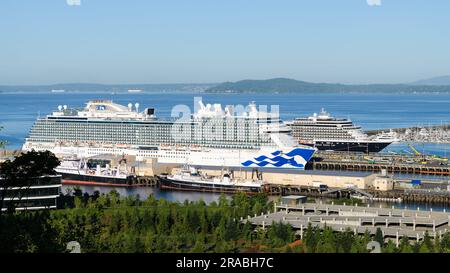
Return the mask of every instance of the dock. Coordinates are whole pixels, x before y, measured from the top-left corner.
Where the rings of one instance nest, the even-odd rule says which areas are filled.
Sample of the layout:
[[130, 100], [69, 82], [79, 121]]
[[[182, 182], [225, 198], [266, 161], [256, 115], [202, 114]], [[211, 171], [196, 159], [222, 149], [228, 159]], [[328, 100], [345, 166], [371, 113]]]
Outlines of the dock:
[[411, 155], [403, 155], [380, 153], [370, 154], [366, 154], [343, 152], [318, 152], [312, 160], [307, 164], [306, 168], [312, 170], [327, 170], [350, 171], [375, 172], [379, 172], [384, 169], [391, 173], [426, 174], [448, 176], [450, 175], [450, 166], [447, 161], [438, 158], [434, 158], [424, 155], [415, 156]]
[[320, 161], [316, 162], [312, 162], [312, 169], [317, 170], [341, 170], [348, 171], [379, 172], [384, 169], [391, 173], [399, 173], [420, 174], [424, 174], [441, 175], [450, 176], [450, 166], [447, 165], [443, 166], [431, 166], [415, 164], [400, 164], [378, 163], [373, 164], [365, 162], [356, 162], [334, 161]]
[[394, 239], [398, 247], [401, 237], [406, 236], [411, 240], [422, 241], [427, 231], [431, 238], [440, 237], [450, 230], [450, 213], [444, 211], [440, 212], [387, 208], [339, 205], [318, 203], [303, 203], [294, 205], [289, 204], [274, 204], [274, 212], [258, 215], [248, 216], [247, 219], [241, 218], [241, 222], [250, 222], [253, 226], [264, 228], [278, 222], [289, 224], [296, 230], [296, 234], [302, 239], [305, 231], [308, 225], [320, 228], [330, 227], [337, 232], [342, 232], [349, 230], [356, 234], [363, 234], [367, 232], [374, 236], [379, 227], [385, 239]]

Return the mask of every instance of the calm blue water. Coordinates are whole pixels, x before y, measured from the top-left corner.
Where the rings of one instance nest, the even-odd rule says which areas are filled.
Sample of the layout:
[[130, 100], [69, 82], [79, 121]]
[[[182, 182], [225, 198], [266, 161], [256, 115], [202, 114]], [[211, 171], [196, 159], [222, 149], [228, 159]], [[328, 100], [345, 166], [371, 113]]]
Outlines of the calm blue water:
[[[204, 103], [236, 104], [246, 105], [253, 100], [258, 104], [269, 105], [279, 105], [281, 117], [286, 120], [301, 116], [306, 116], [319, 111], [323, 107], [329, 112], [336, 116], [349, 117], [357, 124], [362, 125], [364, 129], [376, 129], [438, 124], [450, 124], [450, 94], [359, 94], [355, 93], [311, 94], [202, 94], [172, 93], [139, 93], [133, 94], [125, 93], [121, 94], [99, 93], [38, 93], [34, 94], [26, 93], [2, 93], [0, 97], [0, 126], [5, 127], [0, 133], [0, 139], [8, 141], [7, 149], [16, 149], [21, 146], [28, 132], [38, 115], [43, 116], [50, 113], [60, 105], [67, 105], [73, 107], [82, 107], [87, 100], [94, 99], [111, 99], [116, 102], [123, 104], [139, 102], [141, 110], [147, 107], [155, 107], [158, 116], [169, 118], [173, 105], [186, 104], [193, 110], [194, 96], [202, 96]], [[445, 155], [450, 149], [450, 145], [434, 144], [419, 145], [419, 150], [434, 154]], [[404, 145], [390, 145], [387, 150], [396, 151], [410, 150]]]
[[[87, 186], [75, 186], [63, 185], [62, 192], [65, 194], [72, 193], [75, 188], [81, 189], [83, 193], [94, 194], [95, 191], [106, 194], [113, 190], [117, 191], [122, 196], [137, 196], [142, 200], [147, 199], [149, 195], [154, 195], [156, 199], [164, 198], [169, 201], [182, 203], [186, 200], [191, 201], [195, 201], [202, 200], [208, 204], [214, 201], [217, 203], [221, 194], [215, 193], [188, 192], [182, 191], [166, 191], [151, 187], [126, 188], [120, 187], [109, 187]], [[434, 211], [442, 211], [444, 210], [449, 211], [450, 207], [445, 204], [408, 203], [397, 203], [373, 201], [369, 203], [371, 207], [376, 207], [380, 206], [386, 208], [394, 206], [396, 208], [403, 209], [403, 208], [415, 210], [418, 208], [423, 211], [429, 211], [431, 208]], [[278, 196], [269, 196], [269, 200], [278, 202]], [[232, 195], [225, 195], [230, 199]], [[332, 199], [324, 199], [324, 201], [328, 201]], [[316, 202], [320, 201], [318, 198]]]
[[[14, 94], [2, 93], [0, 97], [0, 126], [5, 127], [0, 133], [0, 139], [8, 141], [8, 149], [19, 149], [38, 115], [43, 116], [50, 113], [60, 105], [67, 105], [73, 107], [82, 107], [87, 100], [94, 99], [111, 99], [116, 102], [123, 104], [140, 102], [140, 109], [154, 106], [157, 110], [157, 116], [169, 118], [173, 105], [185, 104], [192, 108], [195, 96], [202, 96], [204, 103], [238, 104], [246, 105], [251, 101], [265, 105], [279, 105], [281, 117], [286, 120], [301, 116], [307, 116], [320, 111], [321, 106], [335, 116], [348, 117], [365, 129], [378, 129], [437, 124], [450, 124], [450, 94], [305, 94], [299, 95], [289, 94], [285, 95], [265, 94], [198, 94], [176, 93], [141, 93], [133, 94], [87, 93], [18, 93]], [[116, 188], [121, 195], [138, 195], [145, 200], [150, 194], [173, 201], [195, 200], [202, 199], [208, 203], [218, 199], [219, 194], [205, 193], [161, 191], [154, 188], [134, 188], [130, 189]], [[450, 145], [434, 144], [415, 144], [416, 148], [422, 152], [440, 155], [445, 155], [450, 149]], [[109, 192], [112, 188], [87, 186], [81, 187], [84, 192], [92, 193], [97, 190], [101, 192]], [[388, 150], [399, 152], [409, 149], [404, 145], [389, 145]], [[427, 205], [415, 205], [408, 205], [412, 208], [419, 206], [423, 209], [430, 209]], [[433, 210], [443, 210], [443, 206], [433, 205]], [[400, 208], [406, 204], [393, 204]], [[383, 207], [393, 205], [380, 203]], [[63, 192], [69, 187], [64, 186]]]

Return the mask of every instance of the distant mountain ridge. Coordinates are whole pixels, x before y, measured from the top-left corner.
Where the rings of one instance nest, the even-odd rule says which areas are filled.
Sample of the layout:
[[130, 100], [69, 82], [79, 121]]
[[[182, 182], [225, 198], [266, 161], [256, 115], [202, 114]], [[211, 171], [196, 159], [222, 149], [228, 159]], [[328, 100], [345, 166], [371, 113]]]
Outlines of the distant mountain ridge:
[[432, 77], [434, 78], [420, 80], [412, 83], [414, 85], [434, 85], [441, 86], [450, 85], [450, 76], [441, 76], [437, 77]]
[[450, 85], [442, 86], [423, 85], [403, 84], [377, 84], [357, 85], [333, 83], [314, 83], [285, 78], [273, 78], [275, 79], [259, 80], [245, 80], [234, 82], [226, 82], [206, 89], [205, 92], [212, 93], [290, 93], [313, 92], [361, 92], [370, 93], [383, 92], [387, 93], [402, 92], [450, 92]]
[[136, 90], [142, 90], [142, 92], [191, 92], [195, 93], [199, 92], [214, 93], [291, 93], [314, 92], [350, 92], [373, 93], [392, 93], [439, 92], [450, 93], [450, 76], [442, 76], [429, 79], [422, 80], [411, 83], [399, 84], [351, 84], [329, 83], [315, 83], [286, 78], [277, 78], [261, 80], [243, 80], [234, 82], [214, 83], [188, 83], [166, 84], [108, 84], [86, 83], [73, 83], [42, 85], [0, 85], [0, 93], [11, 92], [50, 92], [53, 90], [63, 90], [67, 92], [126, 92], [131, 89]]
[[144, 92], [173, 92], [177, 91], [194, 92], [202, 92], [210, 87], [217, 85], [212, 83], [195, 83], [163, 84], [107, 84], [85, 83], [67, 83], [63, 84], [37, 85], [0, 85], [0, 92], [49, 92], [53, 90], [63, 90], [67, 92], [126, 92], [132, 89], [137, 90], [141, 90]]

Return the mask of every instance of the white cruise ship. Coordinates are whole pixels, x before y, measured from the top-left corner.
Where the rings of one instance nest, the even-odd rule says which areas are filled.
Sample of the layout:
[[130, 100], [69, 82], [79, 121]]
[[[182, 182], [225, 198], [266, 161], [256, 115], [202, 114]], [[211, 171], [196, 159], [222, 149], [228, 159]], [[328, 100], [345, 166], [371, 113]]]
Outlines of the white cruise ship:
[[314, 113], [313, 116], [298, 118], [286, 124], [292, 128], [292, 132], [295, 139], [302, 144], [313, 146], [320, 150], [346, 151], [351, 152], [362, 152], [367, 153], [380, 151], [393, 142], [398, 140], [393, 132], [384, 133], [377, 136], [371, 137], [366, 134], [362, 131], [360, 126], [354, 124], [350, 119], [333, 117], [322, 108], [319, 114]]
[[192, 166], [204, 166], [264, 168], [292, 168], [303, 169], [316, 150], [315, 148], [298, 144], [291, 135], [291, 130], [280, 119], [278, 114], [259, 111], [254, 103], [250, 103], [243, 113], [237, 114], [232, 106], [227, 106], [223, 110], [220, 104], [206, 105], [199, 101], [199, 110], [185, 119], [156, 119], [154, 108], [147, 108], [140, 113], [138, 103], [125, 106], [106, 100], [92, 100], [82, 109], [75, 109], [60, 105], [56, 111], [46, 117], [37, 119], [30, 132], [22, 150], [49, 150], [60, 156], [73, 155], [85, 158], [101, 154], [126, 155], [135, 156], [137, 161], [154, 158], [160, 163], [188, 164]]

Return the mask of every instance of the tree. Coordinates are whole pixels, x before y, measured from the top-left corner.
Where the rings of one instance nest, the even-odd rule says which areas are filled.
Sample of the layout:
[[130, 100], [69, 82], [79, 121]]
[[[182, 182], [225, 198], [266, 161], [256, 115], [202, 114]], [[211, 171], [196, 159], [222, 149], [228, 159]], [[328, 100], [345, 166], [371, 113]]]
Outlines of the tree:
[[396, 253], [398, 250], [395, 244], [392, 240], [388, 240], [387, 244], [384, 246], [386, 247], [384, 247], [382, 252], [385, 253]]
[[418, 249], [419, 253], [428, 253], [433, 252], [433, 247], [431, 239], [427, 230], [424, 235], [423, 241], [421, 243], [419, 248]]
[[382, 248], [384, 245], [384, 238], [382, 230], [378, 227], [376, 230], [375, 236], [374, 240], [379, 243]]
[[[4, 201], [8, 193], [8, 190], [14, 187], [23, 190], [27, 190], [31, 185], [33, 178], [37, 178], [43, 176], [56, 174], [55, 169], [60, 163], [59, 159], [54, 154], [49, 151], [39, 152], [33, 150], [25, 153], [22, 153], [14, 158], [14, 160], [7, 160], [0, 164], [0, 215], [4, 207]], [[10, 206], [7, 210], [11, 212], [14, 211], [13, 202], [9, 202]], [[18, 193], [20, 191], [14, 191], [14, 193]], [[22, 196], [18, 196], [19, 200]]]
[[316, 252], [319, 253], [336, 253], [337, 251], [336, 246], [336, 239], [333, 230], [329, 227], [325, 227], [323, 231], [317, 244]]
[[440, 241], [440, 244], [441, 252], [450, 252], [450, 233], [445, 233], [442, 237]]
[[413, 247], [411, 245], [407, 236], [403, 236], [400, 242], [399, 247], [399, 251], [402, 253], [413, 253]]
[[314, 253], [315, 252], [318, 240], [318, 233], [321, 232], [317, 230], [317, 227], [312, 227], [311, 223], [309, 223], [304, 235], [303, 240], [305, 244], [306, 250], [306, 252], [310, 253]]
[[[0, 140], [0, 149], [6, 148], [5, 147], [7, 143], [6, 141]], [[3, 128], [2, 125], [1, 127], [0, 125], [0, 132]]]

